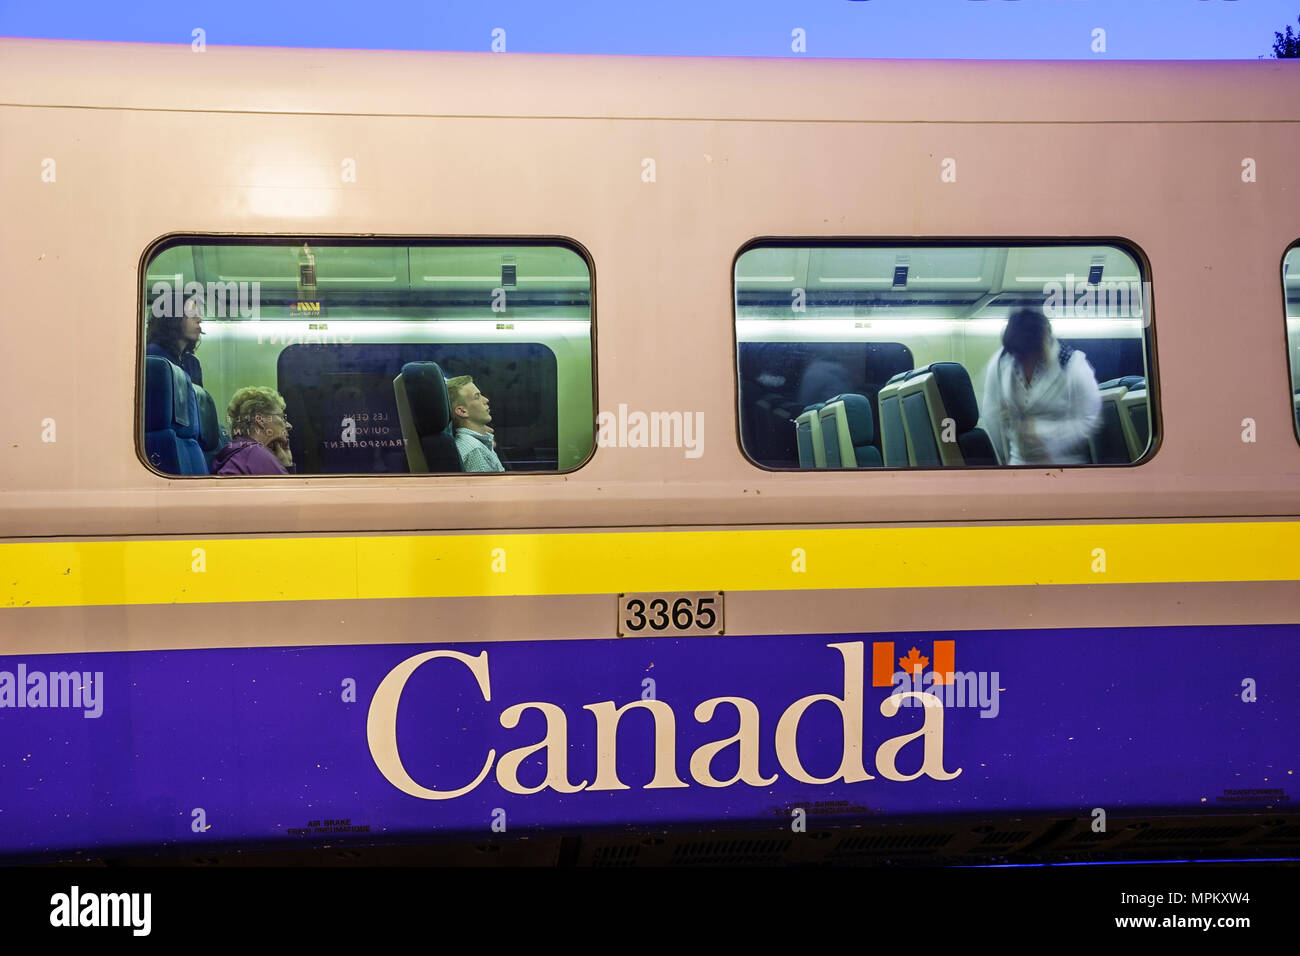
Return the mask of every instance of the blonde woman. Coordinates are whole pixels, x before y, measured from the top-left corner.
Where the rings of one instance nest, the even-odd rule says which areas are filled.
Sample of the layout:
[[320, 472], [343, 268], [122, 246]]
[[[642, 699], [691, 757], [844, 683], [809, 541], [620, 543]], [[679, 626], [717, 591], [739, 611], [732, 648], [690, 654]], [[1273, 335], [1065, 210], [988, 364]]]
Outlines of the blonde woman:
[[211, 464], [214, 475], [252, 475], [287, 474], [293, 462], [289, 446], [289, 432], [292, 427], [285, 416], [285, 402], [276, 390], [263, 386], [252, 386], [238, 389], [227, 408], [232, 441], [218, 451]]

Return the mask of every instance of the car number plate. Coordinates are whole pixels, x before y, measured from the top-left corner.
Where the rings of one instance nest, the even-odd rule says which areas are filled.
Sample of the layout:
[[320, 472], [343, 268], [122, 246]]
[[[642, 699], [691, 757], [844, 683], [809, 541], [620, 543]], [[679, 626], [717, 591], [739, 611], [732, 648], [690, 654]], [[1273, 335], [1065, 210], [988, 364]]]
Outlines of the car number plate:
[[724, 592], [713, 592], [627, 593], [618, 595], [617, 612], [617, 633], [619, 637], [717, 635], [724, 634]]

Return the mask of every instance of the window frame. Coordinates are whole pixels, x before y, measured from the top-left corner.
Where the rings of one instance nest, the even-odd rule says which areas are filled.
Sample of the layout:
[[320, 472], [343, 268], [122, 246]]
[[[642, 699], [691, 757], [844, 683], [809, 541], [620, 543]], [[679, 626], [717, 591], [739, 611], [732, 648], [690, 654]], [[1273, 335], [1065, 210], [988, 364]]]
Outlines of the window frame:
[[[1295, 380], [1300, 368], [1294, 368], [1292, 364], [1292, 353], [1293, 345], [1289, 322], [1287, 299], [1286, 276], [1287, 259], [1296, 253], [1297, 274], [1300, 274], [1300, 237], [1284, 248], [1278, 267], [1278, 279], [1281, 293], [1282, 315], [1283, 351], [1286, 359], [1285, 376], [1288, 388], [1287, 392], [1288, 408], [1291, 424], [1298, 446], [1300, 446], [1300, 420], [1295, 403]], [[1296, 332], [1296, 338], [1300, 341], [1300, 332]]]
[[[831, 475], [933, 472], [964, 473], [997, 473], [1012, 470], [1077, 470], [1083, 472], [1105, 469], [1133, 469], [1150, 463], [1162, 447], [1164, 430], [1161, 403], [1155, 309], [1155, 284], [1150, 261], [1144, 250], [1133, 240], [1118, 236], [1049, 237], [961, 236], [892, 236], [797, 236], [771, 235], [754, 237], [741, 245], [733, 255], [730, 272], [733, 397], [736, 447], [747, 465], [771, 474], [826, 474]], [[889, 249], [1032, 248], [1078, 246], [1109, 246], [1123, 251], [1136, 262], [1143, 290], [1144, 338], [1148, 371], [1146, 375], [1151, 434], [1144, 454], [1130, 463], [1085, 464], [965, 465], [959, 467], [939, 465], [843, 467], [835, 468], [774, 468], [757, 462], [744, 446], [741, 392], [740, 343], [738, 326], [737, 267], [741, 257], [752, 250], [766, 248], [885, 248]], [[980, 389], [976, 387], [977, 402], [981, 399]]]
[[[565, 235], [413, 235], [366, 233], [228, 233], [191, 231], [166, 233], [147, 244], [138, 261], [135, 350], [136, 370], [133, 397], [133, 443], [136, 460], [153, 475], [172, 481], [218, 481], [239, 480], [316, 481], [326, 479], [443, 479], [467, 476], [465, 472], [353, 472], [274, 475], [186, 475], [164, 472], [150, 462], [145, 449], [144, 412], [147, 329], [145, 314], [149, 304], [148, 269], [151, 262], [162, 253], [177, 246], [292, 246], [307, 243], [316, 248], [333, 246], [474, 247], [524, 246], [563, 247], [580, 256], [588, 272], [591, 415], [591, 446], [584, 458], [570, 468], [548, 471], [494, 472], [472, 473], [476, 478], [510, 475], [517, 479], [573, 474], [588, 465], [597, 451], [596, 412], [599, 408], [598, 385], [597, 279], [594, 258], [583, 242]], [[558, 394], [558, 359], [557, 355], [557, 398]]]

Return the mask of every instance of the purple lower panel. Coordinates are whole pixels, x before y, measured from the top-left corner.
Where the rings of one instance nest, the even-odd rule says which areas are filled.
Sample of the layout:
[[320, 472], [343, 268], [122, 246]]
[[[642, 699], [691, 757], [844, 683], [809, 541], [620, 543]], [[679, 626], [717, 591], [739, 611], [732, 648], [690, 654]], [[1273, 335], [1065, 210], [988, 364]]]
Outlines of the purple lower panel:
[[[391, 840], [458, 834], [569, 832], [592, 828], [706, 824], [780, 824], [801, 808], [812, 827], [852, 816], [913, 817], [971, 814], [1193, 811], [1292, 810], [1300, 750], [1300, 626], [1242, 626], [872, 634], [234, 649], [0, 657], [0, 854], [41, 853], [100, 847]], [[893, 672], [914, 646], [923, 658], [943, 661], [935, 641], [952, 641], [954, 690], [929, 686], [933, 666], [923, 666], [919, 686], [873, 686], [873, 663], [886, 660]], [[637, 701], [616, 724], [614, 709]]]

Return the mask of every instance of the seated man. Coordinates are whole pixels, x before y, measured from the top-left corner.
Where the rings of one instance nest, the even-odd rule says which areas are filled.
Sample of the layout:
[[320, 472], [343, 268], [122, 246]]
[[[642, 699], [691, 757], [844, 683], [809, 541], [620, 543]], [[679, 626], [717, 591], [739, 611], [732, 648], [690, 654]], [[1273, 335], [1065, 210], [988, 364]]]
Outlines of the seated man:
[[265, 475], [286, 474], [293, 463], [288, 434], [292, 427], [284, 415], [285, 400], [272, 388], [261, 386], [250, 386], [238, 390], [232, 398], [227, 410], [232, 438], [212, 459], [213, 475]]
[[465, 472], [501, 472], [505, 470], [494, 449], [494, 438], [490, 424], [491, 418], [487, 399], [474, 384], [471, 376], [458, 376], [447, 380], [448, 396], [454, 430], [454, 438]]

